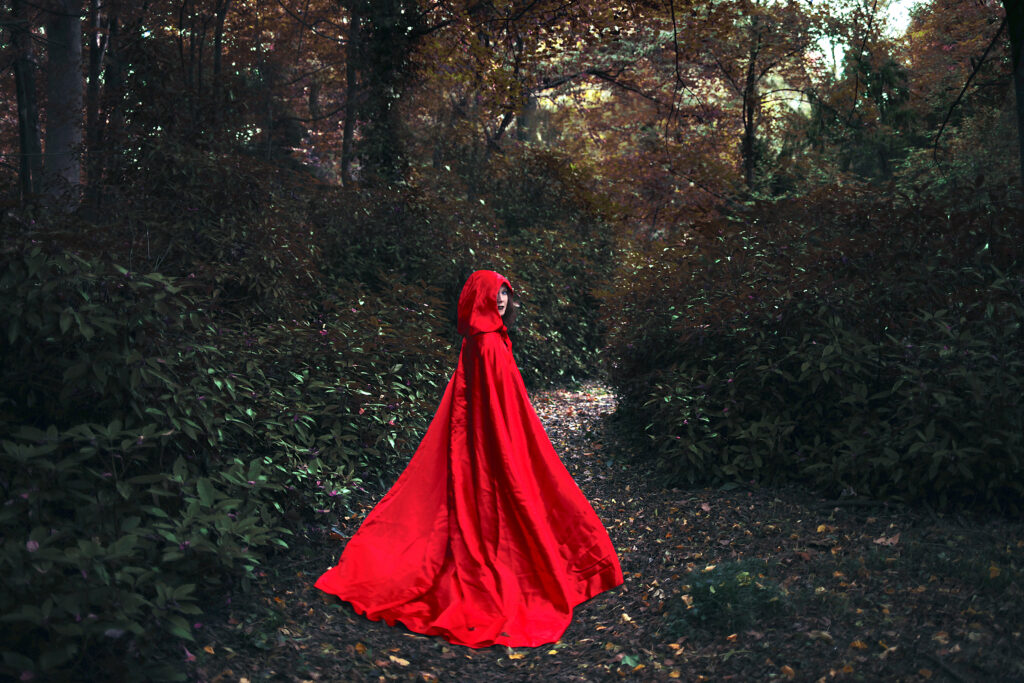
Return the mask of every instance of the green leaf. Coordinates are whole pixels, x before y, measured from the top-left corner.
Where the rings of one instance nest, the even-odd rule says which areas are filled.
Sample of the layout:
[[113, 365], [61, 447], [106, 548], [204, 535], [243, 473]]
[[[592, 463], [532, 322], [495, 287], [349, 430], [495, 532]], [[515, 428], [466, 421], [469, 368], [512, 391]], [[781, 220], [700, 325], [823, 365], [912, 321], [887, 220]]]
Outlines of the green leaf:
[[171, 615], [167, 617], [167, 630], [174, 636], [194, 642], [194, 638], [191, 632], [191, 628], [187, 621], [182, 617], [177, 615]]
[[196, 485], [197, 490], [201, 503], [205, 506], [210, 507], [213, 505], [215, 498], [215, 490], [209, 479], [205, 478], [201, 478], [197, 480]]

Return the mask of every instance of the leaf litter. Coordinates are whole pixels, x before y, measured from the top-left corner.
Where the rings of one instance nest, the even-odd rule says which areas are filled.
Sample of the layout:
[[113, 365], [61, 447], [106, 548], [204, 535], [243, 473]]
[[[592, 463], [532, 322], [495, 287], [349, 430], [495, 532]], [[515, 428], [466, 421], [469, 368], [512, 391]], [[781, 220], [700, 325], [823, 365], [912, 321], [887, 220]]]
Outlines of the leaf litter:
[[292, 550], [267, 562], [249, 593], [235, 594], [210, 612], [199, 651], [184, 664], [191, 679], [206, 681], [425, 681], [764, 680], [892, 680], [915, 681], [1024, 680], [1024, 524], [1018, 521], [948, 516], [881, 503], [849, 505], [820, 499], [799, 488], [665, 489], [659, 476], [631, 458], [610, 417], [615, 409], [614, 395], [597, 385], [536, 393], [534, 403], [559, 454], [605, 524], [620, 555], [625, 584], [580, 605], [560, 642], [536, 648], [465, 648], [360, 617], [346, 604], [311, 587], [317, 576], [335, 562], [344, 544], [382, 492], [349, 502], [331, 527], [307, 527], [292, 545]]

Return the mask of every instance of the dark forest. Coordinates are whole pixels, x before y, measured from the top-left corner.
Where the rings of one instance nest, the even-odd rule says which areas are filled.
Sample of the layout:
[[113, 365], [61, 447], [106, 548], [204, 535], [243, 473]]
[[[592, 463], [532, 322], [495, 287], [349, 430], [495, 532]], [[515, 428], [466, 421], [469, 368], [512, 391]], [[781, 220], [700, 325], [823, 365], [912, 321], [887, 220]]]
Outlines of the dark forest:
[[[914, 4], [905, 19], [885, 0], [272, 0], [9, 0], [0, 11], [0, 424], [0, 678], [19, 680], [728, 680], [1024, 680], [1024, 503], [1024, 65], [1024, 1], [932, 0]], [[556, 448], [610, 531], [628, 576], [623, 588], [582, 605], [567, 636], [550, 648], [469, 650], [363, 620], [310, 588], [362, 517], [396, 478], [421, 439], [459, 353], [455, 308], [461, 285], [475, 269], [496, 269], [514, 282], [521, 311], [511, 334], [515, 357]]]

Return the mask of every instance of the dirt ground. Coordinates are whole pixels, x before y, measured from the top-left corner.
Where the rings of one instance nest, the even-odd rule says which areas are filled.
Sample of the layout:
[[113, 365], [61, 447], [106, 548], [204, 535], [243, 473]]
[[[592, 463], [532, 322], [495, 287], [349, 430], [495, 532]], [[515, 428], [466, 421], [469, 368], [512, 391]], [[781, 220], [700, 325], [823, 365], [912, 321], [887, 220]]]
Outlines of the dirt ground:
[[211, 609], [186, 667], [190, 679], [202, 681], [600, 681], [604, 680], [993, 681], [1024, 681], [1024, 524], [1018, 521], [947, 516], [865, 501], [824, 501], [798, 489], [679, 490], [663, 488], [658, 477], [633, 463], [614, 437], [607, 418], [615, 411], [614, 397], [599, 386], [576, 391], [551, 391], [534, 395], [534, 403], [557, 450], [608, 529], [620, 555], [626, 583], [578, 607], [571, 626], [559, 642], [533, 649], [496, 647], [476, 651], [367, 620], [346, 605], [311, 588], [319, 574], [337, 561], [345, 541], [381, 493], [348, 503], [351, 511], [340, 510], [335, 525], [309, 527], [288, 553], [266, 564], [254, 589]]

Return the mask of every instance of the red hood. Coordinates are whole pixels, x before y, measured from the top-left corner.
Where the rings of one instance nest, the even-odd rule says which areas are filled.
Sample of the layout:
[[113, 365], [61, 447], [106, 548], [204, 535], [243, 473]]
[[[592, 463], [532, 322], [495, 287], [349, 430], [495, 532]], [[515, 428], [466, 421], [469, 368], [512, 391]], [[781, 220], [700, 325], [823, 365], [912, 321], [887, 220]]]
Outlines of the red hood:
[[458, 305], [458, 332], [464, 337], [504, 329], [504, 322], [497, 308], [497, 295], [502, 285], [507, 285], [511, 293], [512, 288], [508, 280], [497, 272], [479, 269], [470, 275], [461, 292]]

